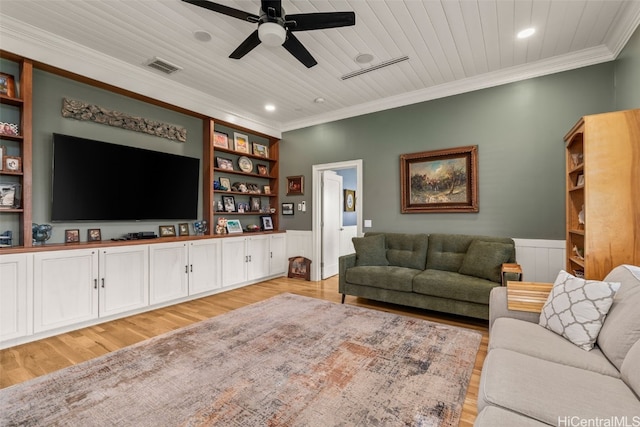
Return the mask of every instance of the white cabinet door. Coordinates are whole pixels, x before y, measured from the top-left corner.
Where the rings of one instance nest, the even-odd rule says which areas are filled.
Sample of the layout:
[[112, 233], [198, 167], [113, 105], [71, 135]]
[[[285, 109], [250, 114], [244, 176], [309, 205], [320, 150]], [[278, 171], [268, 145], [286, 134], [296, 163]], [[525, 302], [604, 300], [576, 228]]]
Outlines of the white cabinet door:
[[286, 253], [286, 234], [275, 234], [270, 236], [270, 275], [280, 274], [284, 274], [287, 270]]
[[151, 244], [149, 248], [150, 260], [150, 304], [155, 304], [180, 298], [188, 295], [188, 251], [186, 242], [178, 242], [176, 243], [169, 243]]
[[124, 312], [147, 306], [149, 302], [149, 287], [148, 272], [149, 268], [148, 245], [134, 245], [99, 249], [99, 266], [100, 270], [99, 285], [99, 315], [102, 317]]
[[247, 281], [247, 272], [248, 256], [246, 253], [246, 238], [242, 237], [236, 238], [226, 238], [222, 239], [222, 283], [224, 287], [235, 285]]
[[34, 253], [34, 332], [40, 332], [98, 318], [98, 255], [96, 249], [79, 249], [38, 253]]
[[247, 238], [248, 272], [248, 280], [254, 280], [268, 276], [270, 267], [269, 235], [258, 235]]
[[217, 289], [222, 286], [222, 263], [221, 244], [220, 239], [208, 239], [189, 242], [189, 295], [192, 295]]
[[25, 336], [31, 334], [32, 298], [32, 254], [17, 254], [0, 256], [0, 341], [8, 340]]

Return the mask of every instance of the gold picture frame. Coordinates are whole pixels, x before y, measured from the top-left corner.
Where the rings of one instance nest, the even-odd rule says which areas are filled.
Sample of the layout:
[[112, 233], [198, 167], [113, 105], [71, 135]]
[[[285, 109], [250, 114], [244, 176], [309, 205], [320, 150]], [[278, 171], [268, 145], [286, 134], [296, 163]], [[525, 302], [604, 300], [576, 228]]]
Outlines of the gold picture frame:
[[300, 175], [301, 176], [291, 176], [287, 177], [287, 196], [300, 195], [304, 195], [304, 176]]
[[176, 235], [176, 229], [174, 225], [163, 225], [159, 226], [159, 233], [160, 237], [175, 237]]

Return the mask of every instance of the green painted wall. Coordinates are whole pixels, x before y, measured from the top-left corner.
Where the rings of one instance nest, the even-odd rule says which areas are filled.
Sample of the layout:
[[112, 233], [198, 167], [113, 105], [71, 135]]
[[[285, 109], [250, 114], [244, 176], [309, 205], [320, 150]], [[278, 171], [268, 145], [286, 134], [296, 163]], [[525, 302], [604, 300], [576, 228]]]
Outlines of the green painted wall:
[[[52, 136], [54, 132], [147, 149], [199, 158], [201, 162], [200, 168], [202, 173], [202, 120], [198, 119], [103, 90], [40, 70], [34, 70], [33, 111], [33, 222], [38, 223], [50, 223], [51, 200]], [[145, 134], [85, 121], [63, 118], [61, 114], [62, 101], [64, 97], [75, 99], [131, 115], [183, 126], [187, 129], [187, 143], [181, 143]], [[64, 241], [64, 229], [80, 228], [81, 241], [86, 241], [86, 229], [91, 228], [101, 228], [103, 239], [117, 238], [128, 232], [147, 231], [158, 232], [159, 221], [140, 221], [138, 222], [124, 222], [94, 223], [90, 222], [54, 223], [54, 233], [49, 243], [60, 243]], [[198, 193], [202, 194], [202, 180], [200, 180]], [[202, 201], [200, 200], [198, 212], [202, 212]], [[177, 171], [167, 171], [167, 173], [180, 173]]]
[[[303, 175], [307, 178], [307, 196], [281, 197], [281, 202], [307, 201], [307, 214], [296, 211], [294, 217], [284, 217], [281, 223], [284, 228], [294, 230], [311, 230], [311, 165], [358, 159], [363, 159], [364, 218], [373, 220], [371, 231], [468, 233], [542, 239], [564, 239], [564, 151], [563, 136], [581, 116], [614, 110], [613, 62], [603, 64], [394, 109], [287, 132], [282, 136], [280, 176]], [[468, 145], [479, 145], [479, 213], [458, 213], [400, 214], [400, 195], [399, 158], [401, 154], [456, 147]], [[279, 194], [286, 194], [282, 185]]]
[[620, 110], [640, 108], [640, 28], [638, 28], [625, 46], [615, 62], [615, 78], [616, 110]]

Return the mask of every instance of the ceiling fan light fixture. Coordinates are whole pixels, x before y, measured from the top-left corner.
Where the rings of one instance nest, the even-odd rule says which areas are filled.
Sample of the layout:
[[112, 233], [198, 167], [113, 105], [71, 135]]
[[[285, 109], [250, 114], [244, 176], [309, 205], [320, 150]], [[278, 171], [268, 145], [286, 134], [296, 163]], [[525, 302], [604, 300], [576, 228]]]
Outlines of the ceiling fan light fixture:
[[268, 46], [272, 47], [281, 46], [285, 42], [286, 38], [286, 30], [282, 26], [277, 23], [271, 22], [265, 22], [259, 26], [258, 31], [258, 36], [261, 42]]

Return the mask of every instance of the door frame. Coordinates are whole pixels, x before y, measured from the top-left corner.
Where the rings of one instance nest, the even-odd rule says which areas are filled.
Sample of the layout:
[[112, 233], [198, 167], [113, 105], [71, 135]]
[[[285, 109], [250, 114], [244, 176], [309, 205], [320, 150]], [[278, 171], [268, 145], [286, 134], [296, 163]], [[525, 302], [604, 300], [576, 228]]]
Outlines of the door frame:
[[343, 169], [356, 169], [356, 203], [357, 233], [358, 237], [362, 235], [363, 183], [363, 161], [361, 159], [347, 161], [315, 165], [312, 166], [312, 234], [312, 260], [317, 260], [311, 264], [311, 275], [310, 280], [315, 281], [321, 280], [321, 268], [319, 260], [321, 259], [321, 245], [322, 239], [320, 222], [322, 217], [321, 208], [322, 194], [320, 187], [322, 181], [321, 172], [330, 170], [335, 171]]

